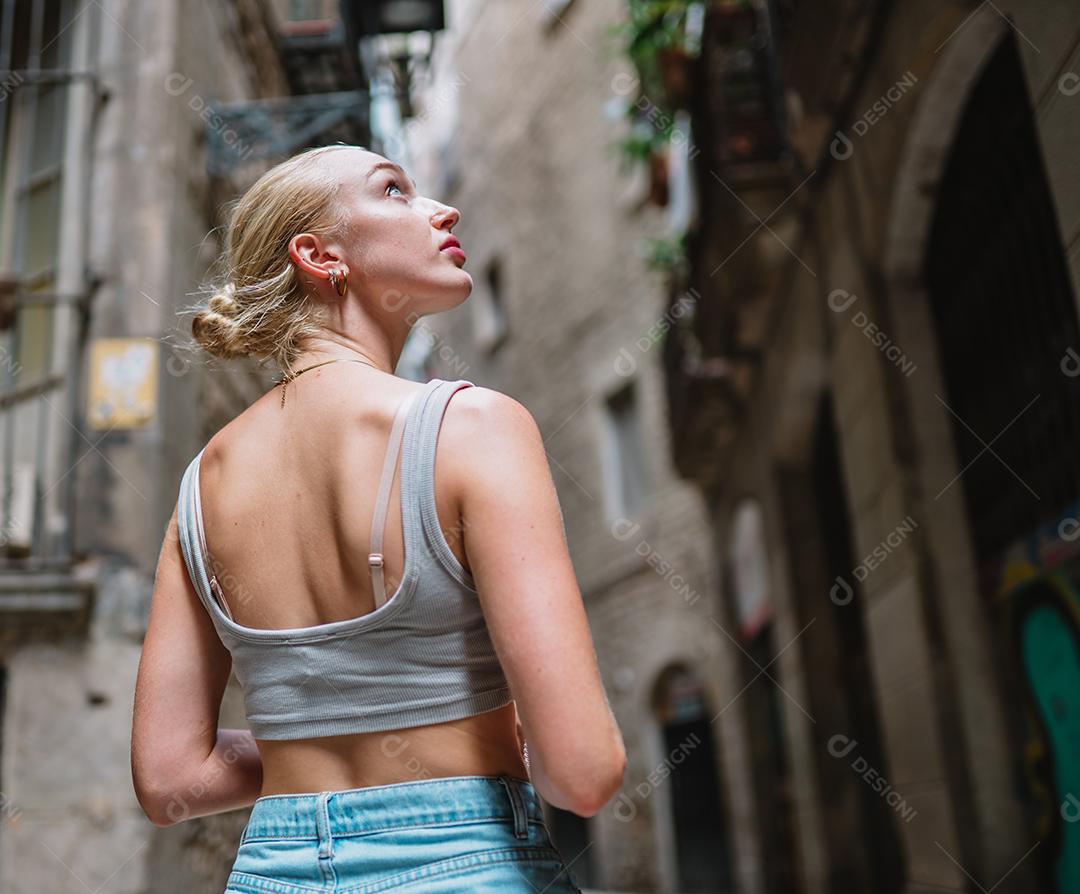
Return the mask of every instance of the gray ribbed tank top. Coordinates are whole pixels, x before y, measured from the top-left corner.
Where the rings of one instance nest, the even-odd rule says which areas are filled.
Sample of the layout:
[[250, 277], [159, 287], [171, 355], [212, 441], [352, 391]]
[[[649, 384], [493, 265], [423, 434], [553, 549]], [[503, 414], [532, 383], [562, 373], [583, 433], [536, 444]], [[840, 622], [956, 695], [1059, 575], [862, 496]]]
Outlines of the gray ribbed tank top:
[[406, 552], [401, 582], [388, 601], [365, 615], [304, 628], [264, 629], [241, 626], [226, 614], [211, 591], [212, 558], [207, 551], [202, 521], [199, 482], [200, 449], [183, 474], [178, 501], [178, 527], [184, 559], [195, 588], [233, 662], [233, 670], [242, 687], [248, 724], [255, 738], [279, 740], [387, 730], [458, 719], [498, 708], [512, 700], [509, 687], [489, 636], [473, 580], [450, 549], [439, 526], [433, 487], [436, 440], [450, 395], [473, 382], [432, 379], [408, 408], [402, 441], [400, 494]]

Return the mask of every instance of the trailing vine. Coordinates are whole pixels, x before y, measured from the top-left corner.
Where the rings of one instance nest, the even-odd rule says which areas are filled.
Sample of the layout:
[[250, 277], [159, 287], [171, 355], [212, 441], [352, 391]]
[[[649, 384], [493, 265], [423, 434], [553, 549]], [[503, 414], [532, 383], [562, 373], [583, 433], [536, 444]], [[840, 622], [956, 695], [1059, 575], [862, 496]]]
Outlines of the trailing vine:
[[693, 18], [701, 12], [701, 3], [694, 0], [627, 0], [628, 14], [625, 21], [611, 28], [611, 34], [620, 41], [623, 54], [629, 59], [637, 76], [636, 86], [625, 107], [625, 115], [632, 121], [629, 133], [619, 144], [624, 158], [630, 161], [647, 161], [651, 155], [665, 152], [671, 139], [676, 111], [686, 106], [691, 88], [690, 68], [699, 51], [699, 42], [693, 26]]

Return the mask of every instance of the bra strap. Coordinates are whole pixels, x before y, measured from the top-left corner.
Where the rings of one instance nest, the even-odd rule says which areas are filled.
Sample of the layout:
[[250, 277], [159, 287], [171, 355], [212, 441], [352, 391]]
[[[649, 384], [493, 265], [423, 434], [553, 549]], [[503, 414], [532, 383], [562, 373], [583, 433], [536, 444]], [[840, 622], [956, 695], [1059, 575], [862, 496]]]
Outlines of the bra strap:
[[382, 546], [390, 493], [398, 461], [399, 448], [402, 439], [410, 405], [418, 393], [414, 390], [401, 404], [395, 414], [388, 442], [377, 498], [371, 533], [371, 551], [369, 555], [369, 567], [372, 575], [375, 603], [376, 608], [385, 603], [387, 598], [384, 581]]

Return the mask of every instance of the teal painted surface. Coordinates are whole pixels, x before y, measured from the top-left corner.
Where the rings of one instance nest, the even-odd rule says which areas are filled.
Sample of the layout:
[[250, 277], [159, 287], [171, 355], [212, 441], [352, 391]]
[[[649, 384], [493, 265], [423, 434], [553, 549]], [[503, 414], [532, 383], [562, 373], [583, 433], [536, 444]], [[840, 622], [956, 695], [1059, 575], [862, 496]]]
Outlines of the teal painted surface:
[[[1080, 797], [1080, 647], [1064, 615], [1048, 604], [1034, 609], [1025, 616], [1021, 633], [1022, 658], [1029, 683], [1045, 725], [1054, 762], [1055, 803], [1060, 806]], [[1080, 824], [1075, 811], [1066, 810], [1063, 814], [1074, 819], [1062, 822], [1063, 846], [1055, 865], [1059, 893], [1080, 892]]]

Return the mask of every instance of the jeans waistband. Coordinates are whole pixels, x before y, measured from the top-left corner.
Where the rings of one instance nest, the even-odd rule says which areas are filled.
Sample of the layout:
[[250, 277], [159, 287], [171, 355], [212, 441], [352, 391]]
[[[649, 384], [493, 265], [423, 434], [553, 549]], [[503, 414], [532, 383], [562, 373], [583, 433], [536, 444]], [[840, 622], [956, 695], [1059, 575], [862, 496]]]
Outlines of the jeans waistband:
[[329, 855], [334, 836], [362, 834], [401, 827], [448, 822], [491, 819], [513, 819], [518, 837], [528, 837], [527, 822], [545, 823], [540, 799], [530, 781], [507, 775], [470, 775], [435, 778], [360, 788], [296, 794], [262, 796], [255, 801], [241, 840], [284, 837], [318, 839]]

